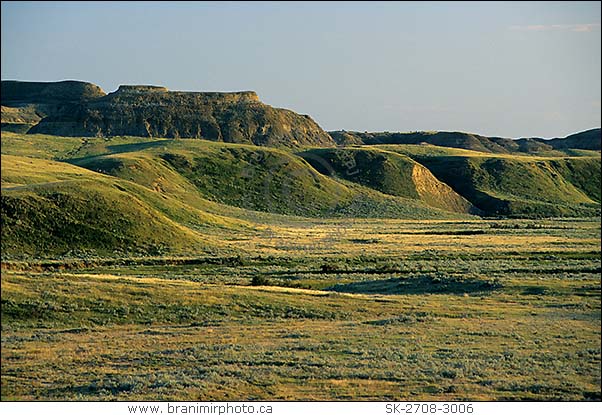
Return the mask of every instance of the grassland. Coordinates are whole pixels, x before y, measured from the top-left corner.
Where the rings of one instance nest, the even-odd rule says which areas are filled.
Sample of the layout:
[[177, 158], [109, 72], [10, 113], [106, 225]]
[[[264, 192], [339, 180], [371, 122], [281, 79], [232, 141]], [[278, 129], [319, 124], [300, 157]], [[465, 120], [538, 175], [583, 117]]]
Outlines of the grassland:
[[86, 264], [77, 262], [5, 263], [2, 278], [2, 399], [228, 399], [271, 399], [558, 400], [600, 400], [600, 221], [592, 220], [403, 221], [359, 220], [342, 227], [336, 220], [297, 221], [277, 225], [250, 240], [230, 241], [235, 246], [247, 246], [254, 254], [235, 257], [160, 258]]

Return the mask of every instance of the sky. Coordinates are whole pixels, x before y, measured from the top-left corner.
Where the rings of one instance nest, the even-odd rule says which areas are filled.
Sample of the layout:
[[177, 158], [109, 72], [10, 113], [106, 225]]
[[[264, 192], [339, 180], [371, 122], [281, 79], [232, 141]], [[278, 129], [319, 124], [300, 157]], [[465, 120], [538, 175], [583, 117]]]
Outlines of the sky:
[[601, 125], [601, 2], [592, 2], [270, 2], [1, 2], [1, 79], [53, 81], [69, 79], [89, 81], [111, 93], [121, 84], [148, 84], [165, 86], [172, 90], [201, 91], [255, 90], [264, 103], [309, 115], [327, 130], [386, 131], [462, 131], [501, 137], [561, 137]]

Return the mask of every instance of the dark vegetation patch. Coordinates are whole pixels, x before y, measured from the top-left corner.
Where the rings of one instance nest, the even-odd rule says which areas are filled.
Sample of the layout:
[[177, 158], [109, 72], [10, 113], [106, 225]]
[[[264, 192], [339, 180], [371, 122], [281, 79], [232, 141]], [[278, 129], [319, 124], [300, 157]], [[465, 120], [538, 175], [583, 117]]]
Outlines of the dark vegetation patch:
[[350, 242], [358, 244], [374, 244], [379, 243], [379, 240], [374, 238], [353, 238], [348, 240], [350, 241]]
[[434, 317], [430, 313], [426, 312], [416, 312], [414, 313], [410, 313], [390, 318], [378, 320], [374, 320], [365, 322], [367, 324], [378, 326], [401, 325], [414, 323], [421, 322], [433, 321]]
[[415, 294], [452, 294], [485, 293], [500, 289], [504, 286], [499, 280], [478, 279], [474, 278], [465, 278], [453, 276], [438, 276], [424, 275], [422, 276], [413, 276], [387, 279], [385, 280], [375, 280], [355, 282], [344, 284], [337, 284], [326, 289], [333, 291], [351, 293], [394, 295]]

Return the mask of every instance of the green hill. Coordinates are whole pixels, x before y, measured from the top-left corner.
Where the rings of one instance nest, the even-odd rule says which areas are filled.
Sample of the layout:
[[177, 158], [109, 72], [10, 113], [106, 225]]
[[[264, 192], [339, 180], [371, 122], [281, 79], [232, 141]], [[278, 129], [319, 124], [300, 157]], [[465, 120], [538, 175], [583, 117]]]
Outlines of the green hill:
[[492, 153], [490, 148], [479, 151], [426, 144], [410, 145], [358, 145], [334, 148], [310, 148], [296, 154], [290, 150], [214, 141], [132, 137], [81, 138], [2, 132], [2, 256], [9, 257], [95, 255], [194, 255], [200, 252], [232, 252], [228, 240], [265, 231], [268, 227], [307, 217], [438, 219], [466, 218], [471, 212], [487, 216], [547, 217], [562, 216], [594, 216], [600, 214], [600, 154], [594, 150], [570, 149], [562, 156], [532, 156], [515, 153]]
[[152, 254], [214, 252], [222, 247], [214, 235], [227, 230], [235, 232], [244, 232], [252, 229], [251, 225], [239, 220], [222, 217], [194, 209], [176, 199], [156, 193], [134, 183], [103, 175], [75, 166], [60, 162], [6, 155], [2, 155], [2, 200], [1, 207], [2, 229], [2, 257], [51, 256], [79, 253], [92, 253], [96, 255], [112, 255], [124, 253], [148, 255]]
[[442, 209], [462, 213], [476, 213], [471, 203], [456, 193], [447, 185], [439, 181], [428, 169], [406, 156], [381, 149], [369, 148], [338, 148], [336, 149], [314, 149], [299, 153], [304, 158], [315, 168], [322, 173], [354, 182], [377, 190], [383, 193], [422, 201], [428, 205]]
[[189, 249], [202, 251], [212, 246], [205, 243], [199, 235], [177, 223], [148, 203], [144, 196], [153, 199], [152, 195], [140, 195], [148, 191], [127, 182], [107, 178], [84, 169], [62, 163], [36, 159], [2, 155], [2, 256], [51, 255], [61, 255], [71, 251], [92, 251], [98, 254], [114, 254], [116, 250], [159, 254], [163, 249], [181, 251]]
[[440, 180], [444, 182], [488, 215], [531, 216], [577, 216], [598, 215], [600, 211], [600, 157], [541, 157], [506, 155], [492, 155], [464, 150], [454, 150], [436, 149], [432, 151], [424, 146], [393, 146], [382, 146], [390, 151], [396, 151], [411, 157], [426, 167]]

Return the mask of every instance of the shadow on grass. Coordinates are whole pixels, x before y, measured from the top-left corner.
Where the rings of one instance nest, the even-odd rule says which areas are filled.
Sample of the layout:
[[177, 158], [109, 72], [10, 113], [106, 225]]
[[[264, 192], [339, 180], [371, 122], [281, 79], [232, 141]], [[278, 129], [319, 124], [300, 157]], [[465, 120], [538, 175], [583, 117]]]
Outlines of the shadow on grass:
[[82, 157], [72, 158], [68, 157], [58, 160], [77, 165], [80, 162], [109, 155], [132, 152], [145, 150], [146, 149], [164, 146], [168, 143], [174, 141], [169, 139], [163, 139], [165, 140], [145, 141], [141, 142], [124, 144], [108, 145], [106, 147], [108, 151], [107, 153], [88, 155]]
[[464, 278], [452, 276], [445, 277], [426, 275], [422, 276], [403, 277], [380, 280], [375, 280], [338, 284], [324, 290], [348, 293], [375, 294], [393, 295], [406, 294], [426, 294], [430, 293], [447, 294], [456, 294], [479, 293], [490, 292], [502, 288], [502, 284], [497, 280], [492, 279]]
[[172, 139], [165, 139], [161, 140], [157, 140], [134, 143], [111, 145], [107, 146], [107, 148], [112, 154], [130, 152], [145, 150], [145, 149], [158, 147], [165, 146], [166, 144], [175, 141]]
[[92, 396], [114, 396], [123, 393], [129, 393], [134, 391], [138, 385], [132, 380], [119, 381], [108, 379], [110, 380], [95, 381], [86, 385], [73, 385], [54, 388], [47, 390], [48, 397], [63, 396], [69, 395]]

